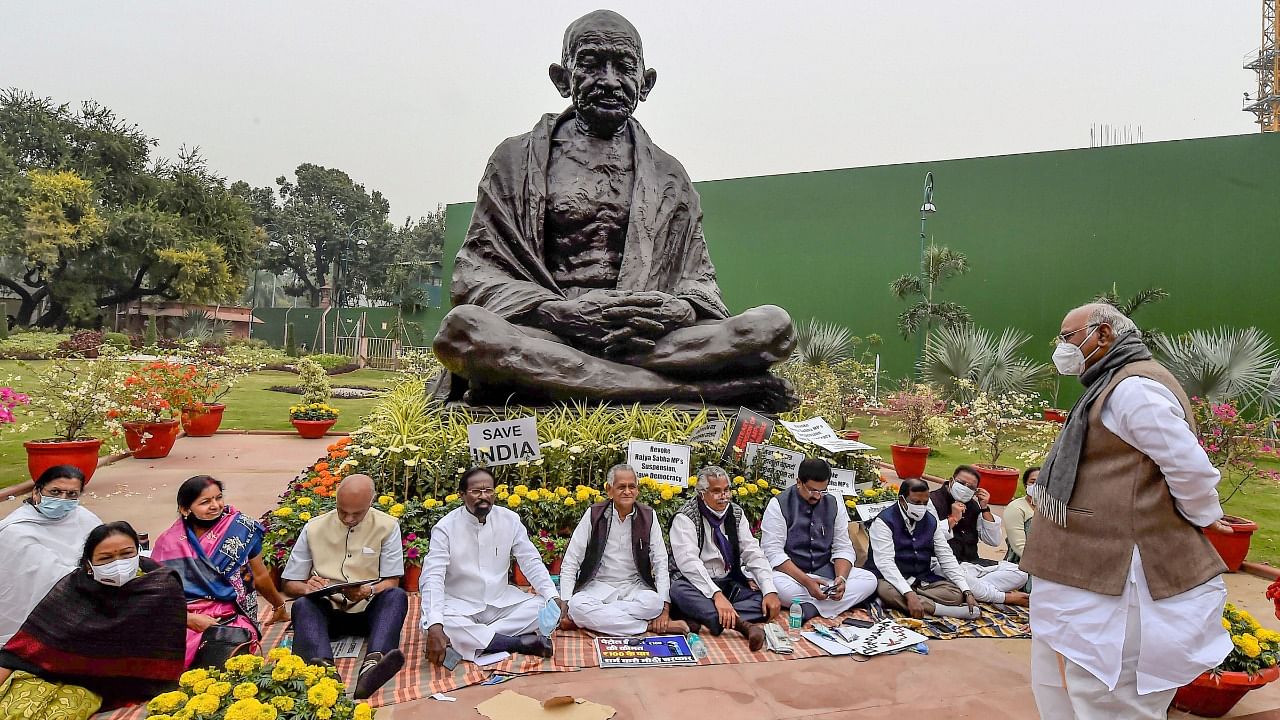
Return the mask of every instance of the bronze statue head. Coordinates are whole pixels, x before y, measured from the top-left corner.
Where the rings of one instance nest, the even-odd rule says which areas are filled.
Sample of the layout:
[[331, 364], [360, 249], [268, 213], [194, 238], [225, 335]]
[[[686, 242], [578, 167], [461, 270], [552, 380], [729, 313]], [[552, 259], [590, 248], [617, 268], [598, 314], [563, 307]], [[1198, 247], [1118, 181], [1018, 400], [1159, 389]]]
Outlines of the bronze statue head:
[[645, 68], [642, 43], [638, 31], [622, 16], [610, 10], [597, 10], [574, 21], [566, 30], [563, 41], [561, 63], [551, 65], [549, 69], [550, 78], [562, 97], [571, 98], [578, 117], [587, 131], [596, 136], [610, 137], [622, 129], [640, 101], [645, 100], [656, 81], [656, 70]]

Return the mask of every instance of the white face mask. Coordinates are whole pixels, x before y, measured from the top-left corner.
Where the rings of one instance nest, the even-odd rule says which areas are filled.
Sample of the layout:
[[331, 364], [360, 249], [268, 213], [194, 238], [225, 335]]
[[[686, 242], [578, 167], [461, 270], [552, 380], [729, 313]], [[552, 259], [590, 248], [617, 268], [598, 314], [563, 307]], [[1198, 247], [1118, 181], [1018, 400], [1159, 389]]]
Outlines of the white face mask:
[[906, 517], [912, 521], [917, 522], [924, 518], [928, 511], [928, 505], [918, 505], [907, 502], [903, 504]]
[[[1083, 371], [1087, 359], [1080, 347], [1069, 342], [1059, 341], [1053, 353], [1052, 360], [1058, 372], [1065, 376], [1077, 376]], [[1081, 344], [1086, 343], [1097, 327], [1085, 337]], [[1098, 352], [1096, 347], [1094, 353]]]
[[949, 491], [950, 495], [957, 501], [963, 503], [969, 502], [975, 495], [975, 490], [959, 482], [952, 480], [950, 484]]
[[94, 579], [105, 585], [114, 586], [122, 586], [137, 577], [139, 570], [139, 555], [117, 560], [101, 565], [91, 565]]

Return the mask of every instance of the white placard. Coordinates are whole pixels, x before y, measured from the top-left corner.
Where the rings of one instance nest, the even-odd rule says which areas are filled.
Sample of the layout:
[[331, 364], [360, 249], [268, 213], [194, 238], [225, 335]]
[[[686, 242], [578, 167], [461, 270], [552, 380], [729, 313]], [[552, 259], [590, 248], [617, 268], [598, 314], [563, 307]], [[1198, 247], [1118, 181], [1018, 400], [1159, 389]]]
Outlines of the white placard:
[[840, 468], [832, 468], [832, 476], [828, 485], [827, 492], [833, 495], [840, 495], [846, 497], [856, 497], [858, 493], [858, 489], [855, 483], [856, 477], [854, 471]]
[[687, 443], [691, 445], [700, 442], [717, 442], [725, 429], [725, 421], [709, 421], [696, 429], [687, 439]]
[[628, 462], [635, 470], [638, 478], [647, 476], [660, 483], [683, 488], [687, 486], [687, 480], [690, 475], [690, 447], [686, 445], [654, 442], [645, 440], [633, 440], [628, 442]]
[[873, 450], [872, 446], [856, 441], [840, 438], [822, 417], [816, 417], [799, 422], [780, 421], [783, 427], [799, 442], [816, 445], [834, 453]]
[[873, 519], [882, 511], [886, 508], [892, 506], [897, 500], [890, 500], [876, 503], [859, 503], [855, 505], [856, 512], [860, 521], [867, 523]]
[[355, 658], [359, 658], [363, 647], [365, 638], [361, 636], [345, 636], [331, 642], [331, 649], [334, 659]]
[[475, 464], [489, 467], [513, 464], [523, 461], [533, 461], [540, 458], [540, 446], [537, 434], [536, 421], [532, 416], [510, 420], [471, 424], [467, 428], [470, 453]]
[[766, 444], [747, 443], [743, 458], [743, 465], [750, 468], [755, 462], [757, 453], [764, 453], [761, 463], [761, 473], [775, 488], [784, 489], [794, 484], [796, 480], [800, 463], [805, 459], [805, 454]]
[[868, 656], [891, 652], [928, 641], [925, 636], [887, 619], [879, 622], [869, 628], [857, 628], [849, 626], [841, 626], [832, 629], [857, 653]]

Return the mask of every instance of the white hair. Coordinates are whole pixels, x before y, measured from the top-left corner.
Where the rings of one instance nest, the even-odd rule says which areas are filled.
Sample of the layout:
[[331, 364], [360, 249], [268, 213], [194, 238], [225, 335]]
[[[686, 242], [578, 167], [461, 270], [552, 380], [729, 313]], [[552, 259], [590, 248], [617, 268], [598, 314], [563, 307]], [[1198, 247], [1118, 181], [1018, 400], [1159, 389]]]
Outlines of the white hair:
[[1114, 306], [1108, 303], [1090, 303], [1076, 309], [1085, 309], [1089, 310], [1088, 321], [1089, 325], [1109, 324], [1117, 337], [1132, 332], [1137, 332], [1139, 329], [1135, 322], [1122, 313]]
[[616, 475], [619, 472], [629, 472], [638, 478], [638, 475], [632, 466], [628, 464], [623, 463], [612, 466], [607, 472], [606, 479], [606, 485], [612, 485]]
[[729, 474], [721, 467], [712, 465], [702, 468], [698, 473], [698, 479], [695, 488], [696, 492], [700, 494], [705, 493], [709, 487], [709, 479], [723, 477], [727, 479]]

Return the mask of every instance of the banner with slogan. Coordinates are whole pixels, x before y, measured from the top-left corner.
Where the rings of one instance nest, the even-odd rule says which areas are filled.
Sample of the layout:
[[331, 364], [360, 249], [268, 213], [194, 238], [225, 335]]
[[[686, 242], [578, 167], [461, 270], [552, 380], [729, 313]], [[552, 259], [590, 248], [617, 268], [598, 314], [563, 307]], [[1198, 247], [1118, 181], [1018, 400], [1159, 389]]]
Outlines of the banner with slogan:
[[469, 448], [474, 464], [489, 467], [514, 464], [524, 461], [534, 461], [541, 457], [535, 417], [524, 417], [519, 419], [470, 424], [467, 429]]
[[660, 483], [676, 487], [683, 488], [687, 486], [687, 480], [690, 475], [690, 447], [686, 445], [656, 442], [644, 440], [630, 440], [627, 447], [627, 463], [635, 469], [637, 477], [648, 477]]
[[778, 489], [784, 489], [796, 483], [800, 463], [806, 458], [803, 453], [765, 444], [747, 443], [742, 464], [746, 467], [752, 467], [759, 454], [761, 465], [761, 475]]
[[710, 421], [698, 427], [687, 439], [686, 443], [690, 445], [701, 442], [715, 443], [723, 433], [725, 426], [725, 421]]
[[745, 408], [740, 408], [730, 432], [727, 444], [722, 459], [726, 464], [734, 461], [745, 452], [749, 443], [763, 444], [771, 437], [775, 427], [774, 421], [764, 416]]
[[834, 453], [873, 450], [872, 446], [856, 441], [840, 438], [822, 417], [815, 417], [804, 421], [798, 422], [781, 421], [782, 426], [799, 442], [815, 445]]
[[855, 508], [858, 519], [864, 523], [868, 523], [876, 517], [881, 512], [885, 509], [895, 504], [895, 500], [874, 503], [858, 503]]

